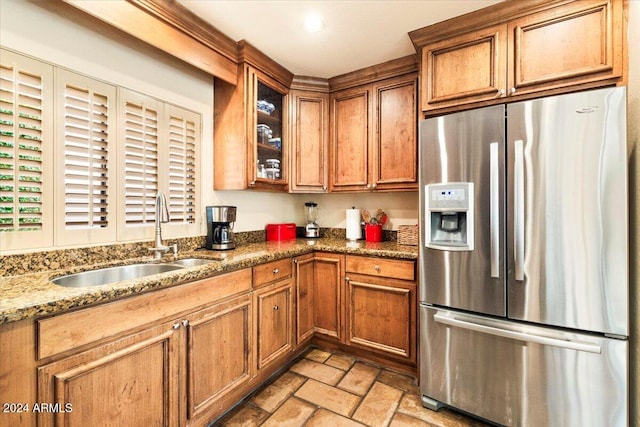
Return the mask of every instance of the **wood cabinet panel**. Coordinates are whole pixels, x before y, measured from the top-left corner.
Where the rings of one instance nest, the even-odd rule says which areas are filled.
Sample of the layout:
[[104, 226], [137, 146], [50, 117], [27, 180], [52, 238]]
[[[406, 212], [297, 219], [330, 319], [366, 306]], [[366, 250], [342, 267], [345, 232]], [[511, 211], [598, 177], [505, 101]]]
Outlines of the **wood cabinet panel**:
[[400, 260], [370, 257], [348, 255], [346, 258], [346, 272], [364, 274], [372, 276], [393, 278], [413, 281], [415, 278], [415, 262], [411, 260]]
[[506, 79], [505, 69], [507, 28], [505, 24], [500, 24], [431, 44], [422, 49], [422, 75], [423, 81], [421, 106], [424, 110], [463, 103], [494, 99], [504, 94]]
[[548, 1], [531, 0], [527, 2], [505, 2], [456, 18], [411, 32], [410, 36], [421, 52], [421, 108], [430, 115], [458, 109], [469, 104], [488, 105], [500, 102], [524, 99], [626, 82], [624, 58], [625, 50], [625, 1], [610, 0]]
[[370, 128], [370, 91], [368, 87], [361, 87], [345, 90], [331, 95], [331, 132], [330, 181], [330, 191], [336, 191], [366, 189], [368, 182], [368, 169], [371, 133]]
[[292, 286], [290, 280], [284, 280], [254, 292], [255, 305], [257, 312], [257, 343], [255, 349], [257, 356], [257, 369], [262, 369], [281, 356], [292, 350]]
[[[246, 269], [193, 282], [180, 286], [166, 289], [68, 313], [40, 319], [37, 320], [38, 346], [38, 355], [41, 359], [114, 336], [124, 331], [134, 329], [207, 303], [222, 298], [250, 290], [251, 284], [251, 269]], [[171, 305], [166, 303], [172, 301]]]
[[373, 172], [372, 183], [373, 187], [379, 190], [398, 188], [417, 188], [418, 177], [417, 172], [418, 163], [417, 154], [418, 137], [417, 133], [418, 115], [417, 97], [418, 89], [417, 75], [410, 75], [383, 81], [374, 85], [373, 90], [375, 102], [374, 114], [375, 134], [373, 141]]
[[509, 87], [512, 94], [516, 94], [550, 88], [619, 77], [622, 75], [621, 45], [619, 23], [622, 7], [622, 1], [583, 1], [527, 16], [509, 23], [509, 53], [513, 58], [509, 74]]
[[292, 260], [289, 258], [279, 260], [270, 262], [253, 267], [253, 286], [255, 288], [280, 280], [291, 277], [292, 273]]
[[372, 351], [386, 353], [415, 361], [416, 283], [385, 279], [384, 280], [360, 275], [349, 275], [347, 282], [347, 344], [366, 347]]
[[320, 252], [315, 254], [315, 275], [313, 291], [314, 298], [313, 305], [315, 332], [328, 336], [336, 338], [340, 340], [343, 336], [342, 328], [344, 323], [343, 319], [344, 289], [343, 285], [344, 279], [344, 255], [340, 255]]
[[312, 336], [314, 332], [314, 299], [315, 263], [313, 254], [310, 254], [298, 257], [294, 260], [295, 272], [296, 314], [296, 345], [299, 345]]
[[291, 122], [292, 128], [291, 132], [292, 160], [290, 171], [290, 192], [324, 192], [328, 191], [329, 123], [329, 93], [296, 90], [289, 93], [292, 100]]
[[250, 380], [251, 374], [250, 352], [252, 340], [252, 313], [251, 296], [247, 294], [229, 301], [201, 311], [188, 317], [187, 334], [186, 360], [188, 384], [187, 388], [188, 418], [190, 419], [205, 411], [218, 400], [231, 391]]
[[168, 323], [126, 339], [85, 352], [42, 367], [38, 369], [38, 401], [59, 404], [60, 412], [39, 412], [38, 417], [38, 426], [59, 426], [116, 425], [150, 425], [165, 426], [178, 425], [178, 345], [176, 331]]

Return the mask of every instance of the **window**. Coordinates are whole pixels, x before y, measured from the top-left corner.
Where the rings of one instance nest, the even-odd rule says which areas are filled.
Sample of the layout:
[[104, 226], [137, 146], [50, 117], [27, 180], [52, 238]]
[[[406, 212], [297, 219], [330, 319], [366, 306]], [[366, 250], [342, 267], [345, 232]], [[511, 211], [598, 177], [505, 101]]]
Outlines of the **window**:
[[41, 246], [50, 246], [53, 242], [51, 180], [53, 167], [51, 163], [53, 142], [52, 117], [53, 110], [52, 97], [53, 67], [9, 52], [2, 51], [2, 64], [0, 64], [0, 252], [11, 249], [22, 249]]
[[194, 236], [200, 234], [199, 213], [199, 169], [198, 164], [201, 135], [201, 115], [191, 111], [136, 92], [2, 50], [0, 76], [0, 251], [149, 239], [153, 238], [156, 196], [158, 191], [164, 191], [169, 205], [170, 223], [164, 225], [165, 236]]
[[170, 218], [170, 223], [162, 226], [167, 232], [176, 235], [196, 235], [199, 231], [199, 225], [196, 220], [198, 208], [197, 192], [198, 170], [196, 166], [197, 152], [200, 139], [200, 115], [195, 113], [135, 92], [130, 90], [122, 89], [119, 94], [121, 115], [120, 158], [120, 203], [124, 217], [120, 224], [118, 232], [118, 240], [130, 240], [153, 236], [155, 209], [155, 198], [158, 191], [164, 192], [167, 199]]

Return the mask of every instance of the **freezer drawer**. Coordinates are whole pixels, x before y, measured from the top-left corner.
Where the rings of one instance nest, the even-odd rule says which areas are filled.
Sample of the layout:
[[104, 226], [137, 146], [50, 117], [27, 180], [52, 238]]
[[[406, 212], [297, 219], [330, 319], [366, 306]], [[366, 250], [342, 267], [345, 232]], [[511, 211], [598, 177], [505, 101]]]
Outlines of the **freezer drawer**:
[[628, 341], [533, 326], [429, 307], [420, 306], [421, 355], [421, 389], [423, 400], [435, 404], [443, 403], [497, 423], [512, 426], [616, 426], [625, 427], [628, 421]]

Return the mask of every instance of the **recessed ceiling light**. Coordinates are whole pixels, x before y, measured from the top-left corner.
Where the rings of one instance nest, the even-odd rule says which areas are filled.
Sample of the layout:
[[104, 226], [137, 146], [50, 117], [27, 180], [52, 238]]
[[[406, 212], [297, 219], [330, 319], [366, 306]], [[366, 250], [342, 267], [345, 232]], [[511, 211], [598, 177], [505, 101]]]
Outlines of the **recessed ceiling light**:
[[304, 23], [304, 27], [307, 32], [315, 33], [324, 30], [325, 25], [324, 21], [320, 15], [312, 13], [305, 18]]

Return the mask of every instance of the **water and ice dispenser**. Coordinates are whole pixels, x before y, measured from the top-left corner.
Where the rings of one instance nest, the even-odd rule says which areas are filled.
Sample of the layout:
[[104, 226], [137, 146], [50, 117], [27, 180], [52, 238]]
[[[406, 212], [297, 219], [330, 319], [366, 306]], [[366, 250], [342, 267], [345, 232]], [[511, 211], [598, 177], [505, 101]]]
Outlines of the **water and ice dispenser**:
[[425, 227], [425, 246], [434, 249], [454, 251], [469, 251], [474, 249], [474, 237], [473, 228], [474, 220], [473, 183], [440, 183], [438, 184], [430, 184], [425, 186]]

